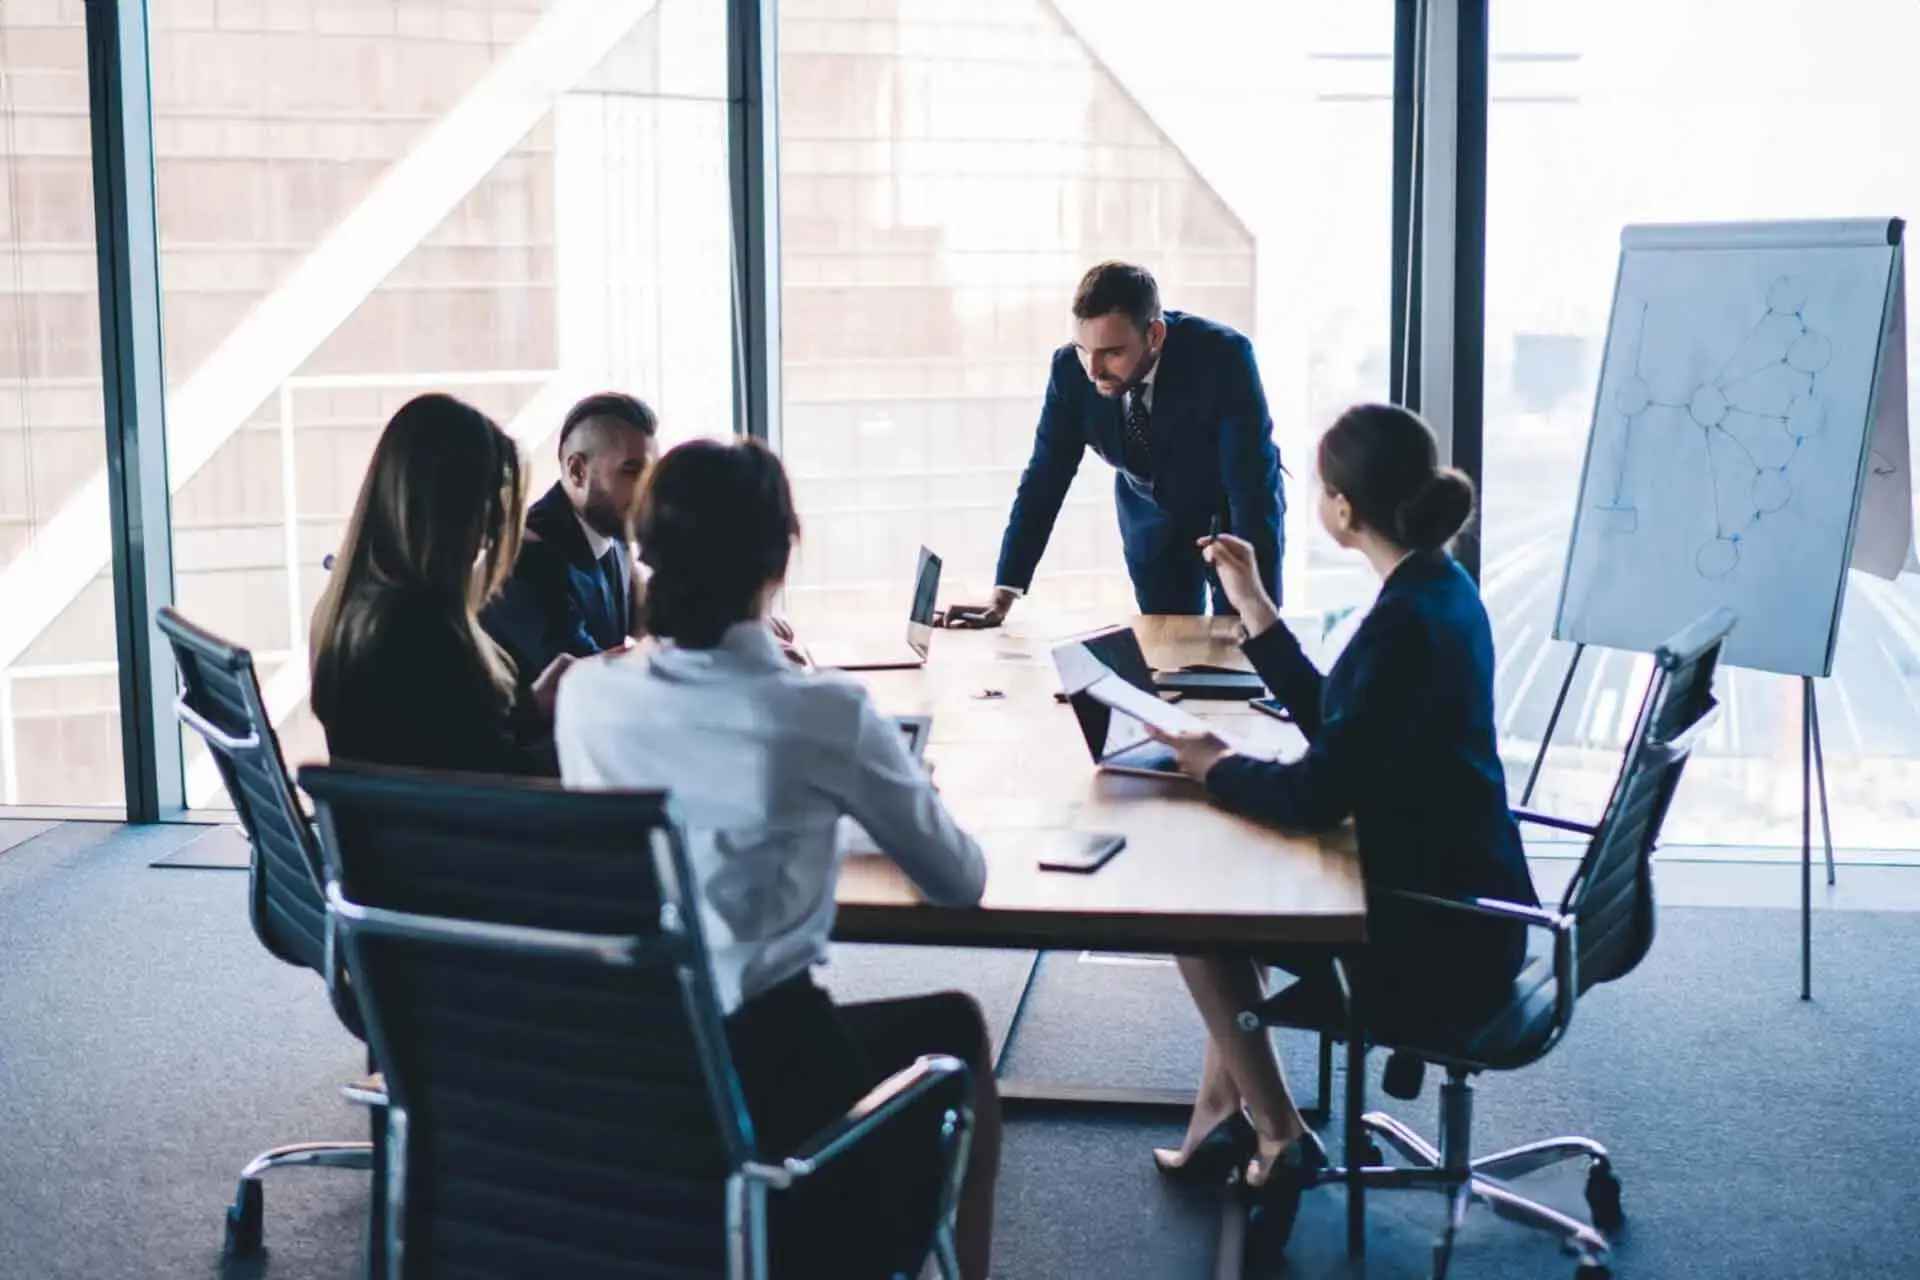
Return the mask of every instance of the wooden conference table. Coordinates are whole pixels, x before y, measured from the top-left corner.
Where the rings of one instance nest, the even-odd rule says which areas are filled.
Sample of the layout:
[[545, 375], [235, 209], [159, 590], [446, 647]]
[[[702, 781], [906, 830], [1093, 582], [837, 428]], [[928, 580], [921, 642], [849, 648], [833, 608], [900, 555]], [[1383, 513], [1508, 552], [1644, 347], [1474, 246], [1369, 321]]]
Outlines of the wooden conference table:
[[[860, 673], [885, 712], [933, 718], [928, 752], [943, 798], [959, 822], [979, 839], [990, 864], [983, 903], [978, 908], [944, 909], [927, 906], [890, 860], [868, 856], [849, 858], [838, 891], [837, 938], [868, 943], [1148, 953], [1243, 952], [1302, 942], [1350, 952], [1364, 942], [1365, 908], [1360, 871], [1349, 833], [1321, 839], [1282, 833], [1213, 809], [1193, 782], [1096, 772], [1070, 708], [1052, 697], [1059, 686], [1050, 653], [1055, 644], [1092, 629], [1091, 620], [1016, 615], [1002, 630], [936, 632], [924, 669]], [[1230, 618], [1140, 617], [1129, 620], [1155, 670], [1204, 663], [1246, 669]], [[1124, 833], [1127, 846], [1093, 875], [1041, 871], [1034, 850], [1045, 831], [1062, 827]], [[1191, 1104], [1191, 1092], [1066, 1087], [1001, 1080], [1007, 1101], [1164, 1108]], [[1189, 700], [1184, 706], [1246, 739], [1299, 750], [1298, 731], [1239, 703]], [[1364, 1099], [1364, 1062], [1358, 1037], [1349, 1037], [1346, 1151], [1359, 1151], [1358, 1122]], [[1361, 1187], [1349, 1185], [1349, 1249], [1358, 1252], [1363, 1218]], [[1013, 1018], [1016, 1024], [1033, 984], [1037, 955]]]
[[[851, 858], [840, 885], [838, 935], [848, 940], [969, 946], [1144, 951], [1244, 951], [1265, 944], [1358, 942], [1364, 938], [1364, 904], [1358, 866], [1349, 840], [1290, 836], [1222, 812], [1192, 782], [1096, 772], [1071, 710], [1052, 696], [1059, 686], [1050, 655], [1053, 644], [1072, 635], [1041, 620], [989, 631], [940, 631], [934, 636], [928, 665], [920, 670], [861, 673], [884, 712], [933, 718], [929, 753], [943, 797], [958, 821], [981, 841], [990, 861], [985, 900], [978, 909], [942, 910], [925, 906], [892, 862], [874, 857]], [[1202, 662], [1246, 668], [1228, 620], [1191, 617], [1131, 618], [1150, 666], [1161, 669]], [[1040, 871], [1032, 853], [1037, 832], [1069, 827], [1125, 833], [1128, 847], [1093, 875]], [[1283, 747], [1298, 742], [1297, 730], [1236, 703], [1191, 701], [1184, 706], [1248, 738]]]

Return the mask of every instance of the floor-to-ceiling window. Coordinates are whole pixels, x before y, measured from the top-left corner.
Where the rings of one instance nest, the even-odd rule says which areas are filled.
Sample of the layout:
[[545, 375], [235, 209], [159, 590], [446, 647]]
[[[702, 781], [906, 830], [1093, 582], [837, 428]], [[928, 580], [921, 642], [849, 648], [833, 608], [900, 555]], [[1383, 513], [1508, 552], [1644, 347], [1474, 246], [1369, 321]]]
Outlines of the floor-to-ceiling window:
[[[1028, 456], [1052, 350], [1070, 337], [1069, 299], [1082, 271], [1104, 257], [1139, 260], [1157, 275], [1165, 304], [1237, 326], [1254, 341], [1289, 482], [1288, 594], [1293, 607], [1333, 607], [1363, 596], [1366, 585], [1312, 527], [1311, 440], [1337, 409], [1357, 398], [1384, 395], [1387, 378], [1391, 169], [1392, 5], [1378, 3], [1309, 6], [1230, 0], [1175, 6], [1132, 0], [784, 0], [780, 8], [784, 447], [807, 525], [792, 590], [795, 611], [903, 609], [919, 542], [945, 556], [952, 598], [987, 587], [1015, 483]], [[1070, 496], [1036, 580], [1032, 609], [1126, 612], [1133, 607], [1112, 514], [1111, 471], [1090, 456]]]
[[[266, 0], [248, 5], [152, 6], [152, 58], [177, 600], [183, 612], [252, 649], [289, 758], [317, 756], [324, 744], [305, 707], [307, 622], [381, 424], [406, 399], [428, 389], [460, 394], [494, 416], [532, 459], [535, 495], [555, 477], [554, 432], [574, 398], [609, 386], [637, 393], [660, 411], [667, 440], [733, 429], [724, 9], [705, 0], [438, 0], [372, 5], [331, 0]], [[224, 800], [198, 742], [187, 739], [189, 805]]]
[[[1907, 6], [1786, 0], [1759, 8], [1733, 0], [1629, 0], [1607, 5], [1539, 5], [1527, 0], [1495, 0], [1489, 145], [1485, 586], [1500, 651], [1501, 727], [1516, 769], [1530, 762], [1569, 653], [1549, 638], [1606, 329], [1621, 226], [1646, 222], [1911, 215], [1920, 205], [1920, 157], [1906, 141], [1904, 125], [1920, 104], [1908, 53], [1920, 35], [1920, 11]], [[1856, 576], [1844, 605], [1835, 675], [1818, 686], [1836, 842], [1861, 848], [1913, 847], [1920, 806], [1920, 586]], [[1726, 714], [1693, 763], [1668, 830], [1670, 839], [1710, 845], [1799, 845], [1800, 691], [1796, 679], [1732, 671], [1722, 679]], [[1602, 802], [1650, 665], [1643, 655], [1590, 652], [1570, 695], [1542, 783], [1543, 804], [1593, 812]]]
[[81, 5], [0, 5], [0, 805], [120, 806], [124, 799], [107, 494], [86, 44]]

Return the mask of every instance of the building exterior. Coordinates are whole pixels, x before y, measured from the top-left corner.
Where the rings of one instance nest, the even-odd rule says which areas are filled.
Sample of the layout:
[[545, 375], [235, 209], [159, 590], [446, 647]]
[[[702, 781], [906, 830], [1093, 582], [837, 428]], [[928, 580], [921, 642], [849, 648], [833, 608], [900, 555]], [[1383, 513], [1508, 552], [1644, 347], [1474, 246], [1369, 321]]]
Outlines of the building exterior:
[[[630, 388], [659, 407], [669, 439], [732, 429], [723, 9], [704, 0], [260, 0], [247, 4], [170, 0], [152, 8], [153, 83], [177, 602], [189, 616], [253, 649], [290, 758], [323, 749], [304, 706], [305, 625], [380, 425], [406, 397], [431, 386], [472, 398], [519, 437], [546, 483], [552, 432], [573, 396], [603, 384]], [[1075, 279], [1098, 256], [1136, 256], [1157, 269], [1170, 301], [1252, 329], [1253, 238], [1046, 1], [790, 0], [782, 9], [785, 420], [783, 439], [808, 523], [794, 607], [881, 604], [904, 592], [919, 540], [942, 549], [954, 580], [986, 577]], [[9, 0], [0, 24], [0, 595], [23, 643], [0, 651], [0, 803], [112, 805], [120, 801], [119, 731], [105, 505], [83, 8], [78, 0]], [[1047, 589], [1077, 604], [1127, 599], [1103, 477], [1091, 463], [1048, 556]], [[203, 759], [190, 770], [190, 802], [222, 799]]]

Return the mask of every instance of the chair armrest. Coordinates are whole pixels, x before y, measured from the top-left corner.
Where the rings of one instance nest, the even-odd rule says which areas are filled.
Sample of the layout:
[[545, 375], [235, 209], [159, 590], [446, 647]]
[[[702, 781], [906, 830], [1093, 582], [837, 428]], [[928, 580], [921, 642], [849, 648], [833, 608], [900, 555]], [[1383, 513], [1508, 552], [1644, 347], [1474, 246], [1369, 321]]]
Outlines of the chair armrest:
[[1510, 811], [1517, 821], [1592, 836], [1596, 829], [1593, 825], [1533, 811], [1516, 808]]
[[1483, 897], [1466, 900], [1403, 890], [1392, 891], [1395, 898], [1425, 906], [1432, 906], [1500, 919], [1516, 919], [1555, 933], [1573, 928], [1573, 917], [1536, 907]]
[[236, 737], [203, 715], [189, 703], [184, 693], [175, 699], [174, 709], [178, 719], [201, 736], [212, 748], [228, 755], [257, 748], [261, 740], [256, 728], [243, 737]]
[[1395, 898], [1421, 905], [1449, 909], [1492, 919], [1518, 920], [1551, 933], [1554, 940], [1553, 963], [1556, 986], [1555, 994], [1556, 1020], [1560, 1035], [1570, 1023], [1577, 998], [1576, 918], [1572, 915], [1491, 898], [1477, 898], [1470, 901], [1408, 891], [1394, 891]]
[[944, 1055], [927, 1055], [883, 1081], [852, 1106], [844, 1116], [813, 1135], [776, 1166], [747, 1166], [747, 1172], [779, 1190], [809, 1176], [887, 1127], [926, 1107], [942, 1112], [968, 1107], [969, 1089], [968, 1067], [958, 1059]]
[[341, 1091], [344, 1098], [350, 1103], [373, 1109], [381, 1109], [390, 1105], [383, 1072], [375, 1072], [358, 1081], [342, 1086]]

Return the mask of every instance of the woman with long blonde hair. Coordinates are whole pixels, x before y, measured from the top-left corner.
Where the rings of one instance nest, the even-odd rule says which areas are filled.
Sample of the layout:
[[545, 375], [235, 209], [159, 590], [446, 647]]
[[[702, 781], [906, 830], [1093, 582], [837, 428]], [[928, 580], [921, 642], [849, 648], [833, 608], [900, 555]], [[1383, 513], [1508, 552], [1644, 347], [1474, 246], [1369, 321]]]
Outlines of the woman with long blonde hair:
[[312, 702], [333, 758], [436, 769], [515, 774], [556, 775], [550, 727], [555, 689], [569, 659], [562, 657], [541, 673], [520, 673], [479, 625], [478, 612], [505, 579], [517, 554], [525, 500], [525, 477], [515, 443], [488, 416], [455, 397], [435, 393], [412, 398], [388, 420], [375, 449], [330, 580], [315, 609], [311, 630]]

